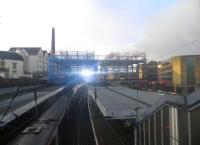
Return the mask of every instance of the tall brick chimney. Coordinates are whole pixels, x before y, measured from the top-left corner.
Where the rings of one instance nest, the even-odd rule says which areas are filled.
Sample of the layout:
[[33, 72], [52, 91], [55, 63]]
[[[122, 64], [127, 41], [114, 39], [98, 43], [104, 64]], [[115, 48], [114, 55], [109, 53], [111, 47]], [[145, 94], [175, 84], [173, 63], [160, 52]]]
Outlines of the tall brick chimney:
[[51, 47], [51, 54], [54, 55], [55, 55], [55, 28], [52, 28], [52, 34]]

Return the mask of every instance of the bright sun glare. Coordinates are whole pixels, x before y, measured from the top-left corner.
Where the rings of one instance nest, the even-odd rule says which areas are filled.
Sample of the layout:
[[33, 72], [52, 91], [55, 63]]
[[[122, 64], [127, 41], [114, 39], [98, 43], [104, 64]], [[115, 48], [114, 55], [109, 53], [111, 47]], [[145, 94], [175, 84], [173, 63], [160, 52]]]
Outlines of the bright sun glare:
[[94, 73], [92, 71], [88, 70], [83, 70], [80, 72], [83, 77], [89, 77]]

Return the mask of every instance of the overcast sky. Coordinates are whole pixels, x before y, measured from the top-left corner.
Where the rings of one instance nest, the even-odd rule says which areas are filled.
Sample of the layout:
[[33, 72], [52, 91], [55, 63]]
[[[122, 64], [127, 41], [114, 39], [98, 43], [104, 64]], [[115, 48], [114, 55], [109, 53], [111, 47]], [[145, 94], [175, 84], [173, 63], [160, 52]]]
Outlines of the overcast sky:
[[56, 50], [81, 50], [96, 51], [101, 54], [105, 54], [111, 51], [136, 51], [140, 52], [144, 51], [149, 54], [150, 58], [160, 58], [163, 54], [167, 54], [165, 57], [181, 53], [186, 54], [191, 53], [200, 54], [200, 44], [198, 41], [193, 44], [188, 46], [181, 50], [180, 48], [184, 45], [192, 41], [200, 38], [200, 0], [0, 0], [0, 50], [7, 50], [11, 47], [18, 46], [40, 46], [44, 49], [50, 50], [51, 38], [51, 28], [55, 26], [56, 32]]

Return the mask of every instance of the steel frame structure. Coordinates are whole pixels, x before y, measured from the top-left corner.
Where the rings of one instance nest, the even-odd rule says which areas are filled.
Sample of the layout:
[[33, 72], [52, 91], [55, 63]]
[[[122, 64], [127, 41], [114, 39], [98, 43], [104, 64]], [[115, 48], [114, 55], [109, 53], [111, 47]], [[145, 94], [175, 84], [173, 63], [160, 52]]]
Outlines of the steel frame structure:
[[[90, 52], [78, 51], [65, 51], [67, 52], [63, 52], [58, 55], [53, 55], [49, 56], [48, 61], [48, 80], [49, 82], [58, 84], [59, 83], [63, 83], [71, 77], [78, 77], [80, 71], [87, 69], [96, 72], [98, 71], [101, 75], [101, 79], [105, 80], [110, 79], [114, 80], [118, 80], [121, 78], [128, 80], [133, 79], [138, 79], [138, 75], [136, 74], [140, 71], [139, 70], [138, 68], [140, 63], [146, 63], [146, 58], [145, 53], [118, 53], [106, 55], [96, 55], [95, 52], [89, 51]], [[108, 77], [111, 76], [113, 77]]]

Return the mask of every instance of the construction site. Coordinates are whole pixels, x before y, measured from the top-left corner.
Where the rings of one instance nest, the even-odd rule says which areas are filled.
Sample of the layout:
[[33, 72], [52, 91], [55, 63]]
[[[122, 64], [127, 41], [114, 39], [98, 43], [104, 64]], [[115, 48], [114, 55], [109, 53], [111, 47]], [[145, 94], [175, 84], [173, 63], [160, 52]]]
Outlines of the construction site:
[[81, 52], [77, 51], [71, 52], [65, 51], [67, 52], [62, 52], [58, 55], [51, 56], [49, 59], [48, 68], [48, 81], [52, 82], [53, 83], [60, 83], [64, 80], [61, 78], [67, 78], [67, 79], [79, 77], [81, 75], [79, 74], [84, 75], [84, 72], [87, 75], [95, 76], [96, 81], [102, 82], [111, 81], [120, 81], [118, 80], [125, 81], [136, 81], [139, 77], [139, 64], [145, 64], [146, 62], [146, 58], [145, 53], [111, 53], [107, 55], [96, 55], [95, 52]]

